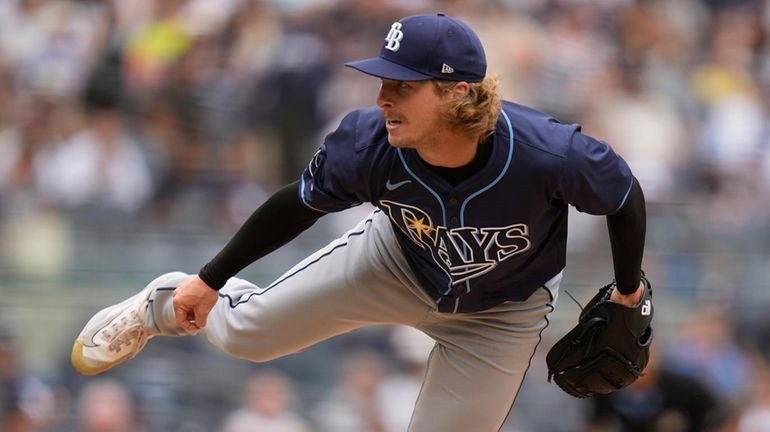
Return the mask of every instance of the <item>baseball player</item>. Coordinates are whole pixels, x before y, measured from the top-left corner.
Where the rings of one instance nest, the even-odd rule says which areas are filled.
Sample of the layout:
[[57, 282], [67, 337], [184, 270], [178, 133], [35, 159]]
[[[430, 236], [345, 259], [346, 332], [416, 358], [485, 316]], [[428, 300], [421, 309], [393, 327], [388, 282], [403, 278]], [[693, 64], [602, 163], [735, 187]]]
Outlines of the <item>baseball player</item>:
[[[386, 30], [379, 56], [345, 64], [381, 80], [375, 106], [350, 112], [324, 141], [298, 180], [278, 191], [248, 219], [229, 242], [196, 276], [177, 272], [160, 275], [135, 296], [99, 312], [84, 326], [72, 349], [73, 368], [85, 375], [98, 374], [136, 355], [153, 336], [203, 333], [213, 345], [233, 356], [261, 363], [300, 351], [325, 339], [363, 327], [381, 324], [404, 324], [420, 329], [436, 341], [410, 425], [410, 431], [497, 431], [504, 423], [552, 311], [565, 265], [568, 205], [607, 218], [617, 288], [611, 300], [633, 307], [641, 297], [640, 277], [645, 231], [644, 195], [627, 164], [606, 144], [583, 134], [579, 125], [565, 125], [540, 112], [499, 98], [497, 78], [486, 75], [486, 57], [478, 36], [463, 22], [441, 13], [405, 17]], [[365, 203], [370, 202], [377, 208], [351, 230], [299, 263], [267, 287], [260, 287], [234, 276], [245, 267], [291, 240], [325, 214]]]

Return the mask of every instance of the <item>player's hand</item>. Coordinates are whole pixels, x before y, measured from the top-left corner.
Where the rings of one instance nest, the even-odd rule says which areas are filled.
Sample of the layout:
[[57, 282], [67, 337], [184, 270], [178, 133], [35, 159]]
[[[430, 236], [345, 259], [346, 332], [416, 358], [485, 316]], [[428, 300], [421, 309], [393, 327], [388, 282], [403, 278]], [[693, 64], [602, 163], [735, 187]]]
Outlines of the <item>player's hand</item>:
[[622, 294], [617, 288], [613, 290], [610, 296], [610, 301], [617, 303], [622, 304], [629, 307], [634, 307], [638, 306], [641, 301], [643, 297], [645, 288], [644, 283], [640, 281], [639, 287], [634, 293], [626, 294]]
[[173, 294], [173, 304], [175, 315], [177, 325], [188, 332], [193, 334], [205, 327], [208, 315], [210, 311], [218, 300], [218, 292], [211, 288], [196, 275], [187, 279], [176, 288]]

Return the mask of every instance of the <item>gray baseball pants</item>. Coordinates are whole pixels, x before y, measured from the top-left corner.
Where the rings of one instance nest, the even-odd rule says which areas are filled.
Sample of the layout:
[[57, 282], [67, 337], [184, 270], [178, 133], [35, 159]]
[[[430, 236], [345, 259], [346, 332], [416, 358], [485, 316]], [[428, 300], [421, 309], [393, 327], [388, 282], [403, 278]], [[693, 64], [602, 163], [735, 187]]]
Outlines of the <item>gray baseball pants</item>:
[[[553, 307], [561, 278], [561, 272], [524, 302], [506, 302], [483, 312], [450, 314], [438, 312], [434, 301], [420, 288], [401, 251], [387, 216], [376, 210], [353, 229], [296, 265], [272, 284], [263, 288], [238, 278], [231, 278], [220, 292], [220, 299], [210, 313], [204, 332], [211, 343], [232, 356], [258, 362], [263, 362], [300, 351], [328, 338], [359, 328], [379, 324], [400, 324], [415, 327], [433, 338], [436, 343], [429, 357], [426, 376], [412, 416], [409, 432], [493, 432], [501, 428], [512, 405]], [[171, 294], [176, 281], [154, 292], [146, 323], [158, 334], [173, 335], [185, 334], [175, 323]], [[178, 272], [178, 282], [189, 276]]]

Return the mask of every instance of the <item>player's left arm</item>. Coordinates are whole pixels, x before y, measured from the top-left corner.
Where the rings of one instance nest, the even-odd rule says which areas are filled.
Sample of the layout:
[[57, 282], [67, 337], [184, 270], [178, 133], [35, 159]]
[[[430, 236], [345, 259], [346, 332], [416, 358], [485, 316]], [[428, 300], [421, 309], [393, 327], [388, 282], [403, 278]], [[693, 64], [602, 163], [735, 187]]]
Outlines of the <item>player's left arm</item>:
[[607, 216], [607, 222], [617, 289], [613, 291], [610, 300], [632, 307], [637, 305], [643, 296], [644, 286], [641, 282], [641, 268], [646, 232], [646, 209], [643, 191], [635, 176], [626, 201], [619, 211]]
[[626, 162], [606, 143], [582, 133], [578, 127], [564, 128], [571, 132], [569, 149], [567, 153], [560, 183], [560, 197], [576, 207], [579, 211], [596, 215], [606, 215], [617, 287], [612, 293], [611, 300], [630, 306], [635, 306], [641, 298], [644, 291], [641, 287], [641, 268], [646, 230], [646, 215], [644, 194], [640, 185]]

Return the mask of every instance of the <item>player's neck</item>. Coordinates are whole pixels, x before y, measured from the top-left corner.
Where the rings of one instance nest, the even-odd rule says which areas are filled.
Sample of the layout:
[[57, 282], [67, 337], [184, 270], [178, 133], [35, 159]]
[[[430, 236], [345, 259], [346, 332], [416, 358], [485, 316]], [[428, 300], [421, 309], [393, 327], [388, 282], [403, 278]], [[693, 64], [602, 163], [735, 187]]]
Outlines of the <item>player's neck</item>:
[[473, 160], [477, 152], [479, 143], [479, 139], [455, 134], [445, 137], [438, 137], [429, 144], [422, 146], [417, 146], [416, 151], [422, 160], [432, 166], [452, 168], [460, 167], [468, 164]]

